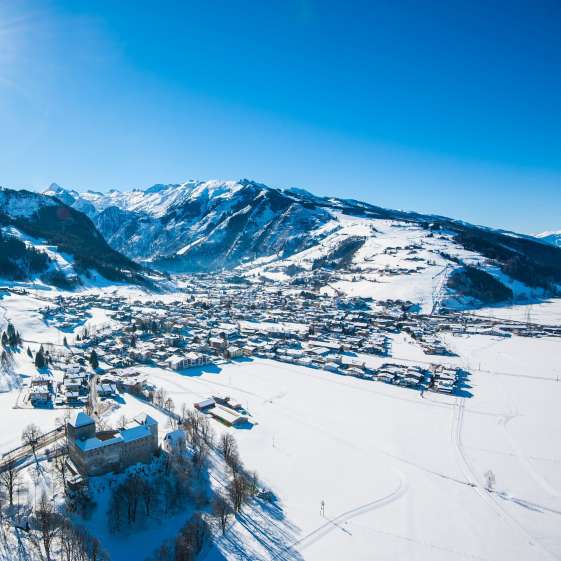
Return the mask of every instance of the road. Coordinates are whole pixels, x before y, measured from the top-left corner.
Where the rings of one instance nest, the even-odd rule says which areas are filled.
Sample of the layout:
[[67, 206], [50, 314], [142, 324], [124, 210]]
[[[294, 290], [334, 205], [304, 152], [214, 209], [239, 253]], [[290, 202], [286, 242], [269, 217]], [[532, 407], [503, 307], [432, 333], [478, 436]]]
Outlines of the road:
[[[7, 465], [11, 462], [23, 463], [28, 458], [34, 454], [32, 446], [26, 445], [4, 454], [0, 460], [0, 472], [4, 471]], [[65, 432], [61, 426], [60, 429], [56, 429], [45, 434], [40, 438], [35, 449], [35, 453], [40, 450], [64, 438]]]
[[97, 391], [97, 383], [99, 378], [97, 374], [93, 374], [90, 379], [89, 384], [89, 393], [87, 411], [90, 416], [92, 416], [96, 422], [99, 421], [99, 397]]

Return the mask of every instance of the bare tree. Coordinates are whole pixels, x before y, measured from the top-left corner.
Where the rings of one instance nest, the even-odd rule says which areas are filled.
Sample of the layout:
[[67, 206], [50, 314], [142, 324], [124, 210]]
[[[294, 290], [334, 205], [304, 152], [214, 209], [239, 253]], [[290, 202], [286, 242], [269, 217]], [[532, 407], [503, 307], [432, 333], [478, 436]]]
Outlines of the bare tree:
[[193, 445], [200, 437], [200, 425], [203, 415], [199, 411], [193, 410], [188, 410], [185, 422], [186, 427], [186, 431], [190, 441]]
[[186, 426], [186, 424], [189, 412], [189, 409], [185, 403], [183, 403], [181, 407], [180, 413], [179, 416], [179, 421], [180, 425]]
[[19, 487], [19, 483], [20, 473], [17, 468], [16, 460], [8, 460], [0, 472], [0, 488], [4, 491], [7, 496], [10, 507], [13, 506], [15, 493]]
[[53, 542], [59, 529], [62, 521], [55, 511], [53, 504], [47, 497], [46, 493], [43, 493], [38, 506], [35, 512], [35, 516], [37, 524], [37, 528], [41, 542], [43, 547], [44, 555], [46, 561], [51, 561], [51, 554]]
[[175, 410], [175, 405], [172, 398], [170, 397], [168, 397], [165, 401], [164, 406], [167, 410], [173, 413]]
[[64, 519], [61, 523], [59, 534], [59, 546], [61, 561], [110, 561], [109, 555], [102, 547], [98, 539], [89, 534], [85, 528], [74, 526], [70, 520]]
[[237, 448], [230, 452], [230, 454], [228, 457], [228, 461], [226, 462], [232, 473], [233, 477], [235, 477], [243, 472], [243, 464], [239, 455]]
[[259, 486], [259, 480], [258, 475], [256, 471], [252, 471], [246, 474], [247, 489], [249, 496], [254, 496], [257, 494]]
[[233, 513], [232, 507], [228, 501], [221, 495], [217, 495], [212, 504], [212, 511], [214, 515], [217, 519], [219, 523], [222, 533], [224, 536], [227, 526], [228, 522]]
[[136, 475], [128, 477], [122, 487], [123, 491], [123, 496], [126, 502], [127, 510], [128, 523], [133, 525], [136, 521], [138, 506], [143, 480]]
[[194, 451], [192, 459], [193, 466], [197, 474], [200, 474], [202, 469], [206, 462], [208, 458], [210, 450], [208, 445], [206, 443], [202, 438], [198, 437], [198, 439], [193, 444]]
[[220, 438], [219, 445], [226, 464], [229, 464], [230, 459], [233, 453], [237, 453], [237, 444], [233, 435], [229, 433], [223, 433]]
[[249, 495], [248, 490], [247, 479], [240, 474], [236, 474], [228, 486], [228, 492], [234, 508], [235, 512], [240, 512], [243, 506], [247, 500]]
[[36, 452], [39, 441], [42, 435], [42, 431], [38, 426], [32, 423], [25, 427], [22, 433], [21, 439], [23, 444], [31, 448], [34, 455], [36, 457]]
[[128, 422], [128, 420], [127, 418], [124, 414], [120, 416], [117, 422], [117, 428], [120, 429], [125, 429]]
[[202, 549], [209, 533], [207, 525], [199, 512], [196, 512], [181, 530], [175, 541], [175, 561], [194, 561]]
[[55, 457], [52, 464], [53, 474], [55, 481], [61, 485], [65, 494], [66, 494], [67, 490], [68, 466], [67, 463], [67, 454], [60, 454]]
[[162, 388], [158, 388], [154, 394], [154, 404], [159, 407], [163, 407], [167, 398], [167, 394], [166, 390]]
[[203, 440], [209, 447], [213, 447], [215, 439], [215, 434], [213, 429], [210, 423], [208, 418], [206, 416], [202, 416], [200, 420], [199, 431], [200, 435]]
[[143, 480], [140, 491], [144, 507], [145, 513], [147, 517], [151, 516], [152, 508], [157, 497], [156, 489], [154, 487], [150, 482]]
[[66, 436], [67, 425], [70, 419], [71, 415], [70, 416], [70, 411], [66, 410], [61, 416], [55, 418], [55, 427], [63, 427]]

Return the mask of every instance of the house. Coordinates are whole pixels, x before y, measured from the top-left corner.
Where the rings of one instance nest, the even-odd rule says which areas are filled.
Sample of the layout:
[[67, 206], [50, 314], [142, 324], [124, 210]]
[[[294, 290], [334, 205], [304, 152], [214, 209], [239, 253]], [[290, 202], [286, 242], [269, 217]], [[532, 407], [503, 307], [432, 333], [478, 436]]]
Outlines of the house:
[[186, 450], [186, 435], [184, 431], [180, 429], [177, 429], [166, 434], [163, 440], [163, 448], [166, 452], [171, 453], [178, 453], [182, 452]]
[[329, 362], [324, 365], [324, 369], [332, 372], [339, 373], [339, 365], [335, 362]]
[[76, 404], [80, 403], [80, 396], [79, 392], [67, 391], [65, 395], [66, 403], [70, 405]]
[[232, 345], [227, 348], [225, 352], [226, 358], [233, 359], [238, 358], [244, 356], [244, 352], [242, 348]]
[[51, 400], [51, 394], [50, 389], [48, 384], [45, 383], [41, 384], [33, 384], [29, 392], [29, 399], [33, 405], [39, 406], [48, 404]]
[[109, 397], [113, 396], [117, 394], [117, 386], [113, 383], [101, 383], [96, 385], [97, 393], [99, 397]]
[[209, 344], [211, 348], [220, 350], [226, 346], [226, 342], [225, 339], [218, 337], [213, 337], [209, 339]]

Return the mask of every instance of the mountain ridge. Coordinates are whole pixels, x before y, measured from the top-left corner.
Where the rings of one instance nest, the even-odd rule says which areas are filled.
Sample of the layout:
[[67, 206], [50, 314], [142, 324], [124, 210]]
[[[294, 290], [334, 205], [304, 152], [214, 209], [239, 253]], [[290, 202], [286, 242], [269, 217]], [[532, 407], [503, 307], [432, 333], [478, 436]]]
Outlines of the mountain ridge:
[[[89, 218], [81, 212], [61, 201], [61, 199], [25, 190], [14, 190], [0, 187], [0, 230], [5, 248], [11, 248], [4, 256], [3, 276], [17, 280], [29, 279], [34, 274], [41, 275], [46, 284], [61, 284], [65, 288], [72, 288], [80, 283], [80, 276], [89, 276], [93, 270], [109, 281], [136, 282], [145, 283], [141, 266], [110, 247]], [[28, 262], [34, 262], [34, 267], [29, 268]]]
[[[143, 190], [100, 192], [65, 190], [57, 186], [45, 192], [53, 198], [64, 198], [90, 218], [111, 247], [140, 263], [168, 272], [178, 273], [209, 272], [241, 268], [251, 275], [251, 270], [265, 272], [260, 264], [267, 263], [267, 269], [285, 270], [324, 271], [333, 276], [351, 270], [364, 275], [375, 270], [384, 275], [384, 260], [376, 252], [393, 233], [386, 227], [409, 229], [413, 234], [402, 241], [407, 246], [421, 245], [423, 257], [415, 256], [416, 248], [399, 266], [405, 269], [416, 262], [427, 270], [436, 266], [446, 270], [446, 290], [460, 292], [470, 298], [482, 295], [535, 295], [557, 294], [561, 285], [561, 249], [524, 234], [490, 228], [443, 216], [388, 209], [361, 201], [332, 197], [321, 197], [300, 188], [278, 189], [247, 179], [236, 181], [189, 181], [171, 184], [157, 184]], [[396, 248], [385, 247], [386, 256], [403, 252], [399, 243]], [[442, 244], [434, 244], [430, 238], [442, 239]], [[505, 285], [504, 291], [496, 283]]]

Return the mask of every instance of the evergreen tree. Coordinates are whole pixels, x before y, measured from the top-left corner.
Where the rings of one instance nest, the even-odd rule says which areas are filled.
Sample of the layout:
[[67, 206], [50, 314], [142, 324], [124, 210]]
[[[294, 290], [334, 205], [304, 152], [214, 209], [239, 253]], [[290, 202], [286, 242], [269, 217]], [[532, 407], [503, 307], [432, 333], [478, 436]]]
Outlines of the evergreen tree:
[[12, 323], [8, 323], [7, 331], [7, 335], [8, 341], [10, 346], [14, 346], [13, 347], [17, 345], [17, 336], [16, 331]]
[[9, 344], [8, 336], [7, 336], [6, 332], [3, 332], [2, 335], [1, 340], [2, 346], [7, 347]]
[[27, 348], [27, 353], [28, 357], [32, 358], [33, 357], [32, 352], [29, 346]]
[[66, 336], [64, 336], [63, 341], [63, 345], [66, 347], [68, 347], [68, 342]]
[[46, 367], [47, 365], [42, 345], [41, 347], [37, 352], [35, 356], [35, 365], [38, 369], [42, 369]]
[[92, 368], [96, 369], [99, 367], [99, 363], [97, 354], [95, 350], [96, 349], [92, 349], [89, 359], [90, 364], [92, 367]]

